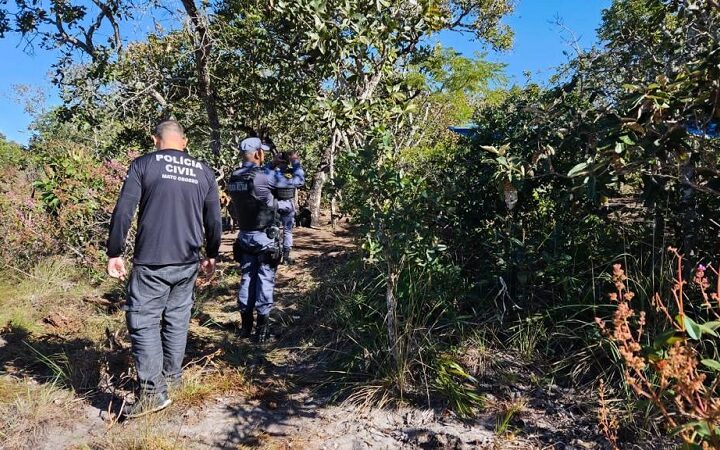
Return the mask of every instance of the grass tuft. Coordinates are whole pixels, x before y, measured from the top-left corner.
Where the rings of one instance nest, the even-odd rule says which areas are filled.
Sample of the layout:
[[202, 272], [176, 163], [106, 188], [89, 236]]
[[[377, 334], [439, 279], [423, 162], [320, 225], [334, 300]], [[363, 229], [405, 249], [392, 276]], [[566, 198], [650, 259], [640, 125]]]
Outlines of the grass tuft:
[[187, 408], [200, 405], [209, 400], [215, 397], [231, 393], [243, 394], [248, 396], [254, 394], [254, 389], [246, 377], [244, 370], [232, 368], [225, 368], [209, 371], [205, 371], [200, 367], [190, 367], [186, 371], [183, 377], [183, 381], [181, 385], [170, 392], [175, 404], [183, 408]]
[[71, 420], [72, 414], [70, 406], [74, 398], [72, 392], [60, 388], [53, 384], [36, 384], [28, 380], [16, 380], [6, 376], [0, 376], [0, 441], [3, 441], [3, 448], [39, 448], [45, 437], [50, 423], [56, 426], [61, 426]]
[[[0, 273], [0, 328], [6, 326], [25, 329], [31, 332], [41, 332], [43, 328], [40, 321], [51, 312], [61, 310], [68, 315], [78, 310], [77, 304], [80, 299], [94, 291], [92, 287], [82, 281], [83, 277], [73, 262], [64, 258], [51, 258], [40, 262], [31, 272], [19, 272], [12, 270]], [[61, 308], [72, 304], [73, 308]]]
[[512, 424], [514, 420], [527, 408], [527, 400], [520, 397], [511, 401], [501, 402], [494, 405], [497, 410], [497, 414], [495, 432], [498, 436], [508, 437], [515, 434]]

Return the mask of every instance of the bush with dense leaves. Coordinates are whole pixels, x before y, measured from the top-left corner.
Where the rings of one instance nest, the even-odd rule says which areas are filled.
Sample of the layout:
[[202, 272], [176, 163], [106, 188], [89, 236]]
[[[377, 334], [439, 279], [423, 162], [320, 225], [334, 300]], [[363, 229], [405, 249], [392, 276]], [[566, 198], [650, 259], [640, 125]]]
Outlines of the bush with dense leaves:
[[103, 252], [110, 218], [126, 169], [126, 163], [97, 156], [90, 148], [73, 140], [61, 139], [48, 135], [34, 141], [27, 151], [16, 145], [11, 152], [3, 151], [2, 166], [5, 175], [0, 190], [0, 210], [4, 219], [1, 225], [0, 257], [5, 264], [15, 267], [31, 267], [41, 258], [55, 255], [62, 255], [72, 257], [85, 267], [97, 269], [103, 258]]

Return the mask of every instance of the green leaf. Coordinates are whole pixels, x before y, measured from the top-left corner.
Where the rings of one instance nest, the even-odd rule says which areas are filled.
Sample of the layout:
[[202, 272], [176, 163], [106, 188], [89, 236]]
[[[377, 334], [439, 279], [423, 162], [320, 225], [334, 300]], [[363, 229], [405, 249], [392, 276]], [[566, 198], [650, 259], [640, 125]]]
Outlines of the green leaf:
[[676, 321], [683, 326], [686, 332], [691, 339], [696, 340], [700, 340], [703, 331], [701, 327], [694, 321], [690, 317], [678, 315], [676, 317]]
[[700, 330], [701, 328], [702, 333], [707, 334], [708, 334], [715, 337], [719, 337], [717, 333], [713, 330], [707, 327], [703, 324], [699, 324]]
[[660, 335], [654, 340], [653, 347], [658, 349], [666, 346], [673, 345], [677, 342], [681, 341], [685, 338], [676, 335], [676, 330], [670, 330]]
[[[702, 421], [698, 421], [690, 422], [682, 426], [680, 426], [672, 430], [673, 434], [677, 434], [684, 429], [690, 428], [694, 430], [698, 434], [703, 437], [708, 437], [718, 433], [716, 429], [711, 430], [711, 428], [707, 421]], [[702, 448], [698, 446], [699, 447], [687, 447], [690, 448]]]
[[583, 173], [588, 166], [588, 163], [584, 162], [579, 164], [578, 164], [571, 169], [568, 173], [567, 177], [574, 177], [579, 175]]
[[702, 362], [701, 363], [710, 369], [717, 372], [720, 372], [720, 362], [716, 360], [712, 359], [704, 359], [700, 361]]
[[632, 146], [633, 145], [635, 145], [635, 141], [633, 141], [628, 135], [624, 135], [620, 137], [620, 139], [624, 144]]
[[720, 321], [711, 321], [704, 323], [703, 326], [712, 330], [716, 330], [716, 329], [720, 328]]
[[639, 90], [641, 88], [637, 85], [629, 84], [623, 84], [623, 89], [628, 92], [635, 92]]

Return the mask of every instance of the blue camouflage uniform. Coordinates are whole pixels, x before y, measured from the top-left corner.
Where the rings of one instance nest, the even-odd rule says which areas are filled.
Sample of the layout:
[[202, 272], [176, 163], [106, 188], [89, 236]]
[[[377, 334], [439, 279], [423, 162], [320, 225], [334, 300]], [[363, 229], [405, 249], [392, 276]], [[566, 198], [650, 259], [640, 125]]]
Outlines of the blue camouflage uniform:
[[284, 252], [289, 253], [293, 245], [293, 237], [292, 233], [295, 223], [295, 215], [296, 213], [293, 200], [282, 200], [278, 202], [280, 219], [283, 229], [283, 243], [282, 243]]
[[[251, 312], [254, 307], [259, 315], [266, 316], [270, 313], [273, 303], [273, 293], [275, 281], [276, 265], [270, 261], [268, 255], [274, 251], [275, 241], [269, 237], [264, 229], [243, 229], [242, 223], [237, 239], [242, 249], [241, 264], [242, 279], [238, 293], [238, 302], [241, 313]], [[230, 186], [234, 178], [241, 177], [251, 171], [257, 171], [253, 180], [253, 189], [252, 196], [271, 209], [276, 210], [279, 205], [274, 193], [277, 188], [289, 187], [302, 185], [304, 181], [304, 173], [300, 164], [297, 160], [293, 164], [290, 178], [280, 172], [266, 167], [259, 167], [253, 163], [246, 162], [232, 174]], [[238, 215], [242, 215], [244, 211], [238, 211]]]
[[[289, 253], [293, 245], [293, 236], [292, 231], [295, 224], [295, 218], [296, 212], [294, 199], [289, 200], [278, 200], [278, 211], [280, 216], [280, 220], [283, 228], [283, 242], [282, 244], [284, 252]], [[304, 170], [298, 162], [297, 164], [290, 167], [282, 168], [279, 167], [274, 170], [281, 174], [287, 181], [288, 185], [296, 188], [303, 187], [305, 179]]]

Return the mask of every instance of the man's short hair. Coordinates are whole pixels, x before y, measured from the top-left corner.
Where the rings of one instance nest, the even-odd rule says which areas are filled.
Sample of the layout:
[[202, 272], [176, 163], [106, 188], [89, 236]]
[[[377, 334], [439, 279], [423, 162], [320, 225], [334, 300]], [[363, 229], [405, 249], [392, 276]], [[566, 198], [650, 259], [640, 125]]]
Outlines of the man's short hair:
[[154, 134], [156, 137], [161, 139], [168, 134], [176, 134], [182, 137], [185, 136], [183, 127], [175, 120], [164, 120], [156, 126]]

